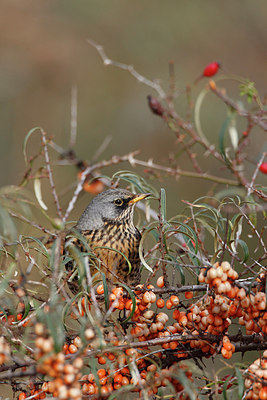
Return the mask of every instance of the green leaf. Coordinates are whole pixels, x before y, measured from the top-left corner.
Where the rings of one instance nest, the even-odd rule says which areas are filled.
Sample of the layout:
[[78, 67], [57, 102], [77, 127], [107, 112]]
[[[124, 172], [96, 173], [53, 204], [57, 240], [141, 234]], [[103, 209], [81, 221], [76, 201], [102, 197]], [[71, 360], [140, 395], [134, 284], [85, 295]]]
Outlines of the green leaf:
[[101, 273], [102, 277], [103, 284], [104, 290], [104, 299], [106, 313], [108, 311], [109, 307], [109, 295], [107, 282], [105, 274], [103, 272]]
[[177, 374], [179, 378], [180, 383], [183, 385], [185, 393], [187, 393], [190, 399], [191, 400], [196, 400], [196, 395], [192, 389], [192, 383], [186, 376], [184, 372], [180, 369]]
[[28, 162], [26, 151], [26, 149], [27, 143], [32, 134], [38, 131], [41, 132], [42, 130], [42, 128], [38, 127], [34, 127], [36, 128], [31, 129], [27, 134], [24, 140], [23, 145], [23, 152], [26, 165]]
[[200, 121], [200, 110], [204, 99], [206, 95], [210, 92], [209, 90], [205, 88], [199, 94], [197, 98], [195, 103], [195, 107], [194, 114], [195, 124], [198, 134], [202, 139], [205, 144], [209, 146], [209, 142], [203, 132]]
[[36, 242], [40, 247], [43, 251], [44, 252], [40, 252], [46, 257], [49, 258], [50, 256], [50, 255], [47, 248], [46, 247], [41, 241], [41, 240], [35, 237], [30, 236], [26, 236], [20, 235], [19, 237], [19, 241], [22, 242], [22, 241], [29, 240], [33, 242]]
[[242, 398], [244, 391], [244, 380], [242, 375], [240, 369], [239, 370], [236, 366], [235, 369], [238, 385], [238, 395], [239, 399], [243, 399]]
[[165, 222], [166, 220], [166, 194], [165, 189], [161, 188], [160, 191], [160, 212], [162, 221]]
[[148, 229], [146, 229], [141, 238], [139, 246], [139, 255], [141, 262], [146, 269], [150, 272], [153, 273], [153, 269], [149, 266], [144, 258], [143, 251], [143, 245], [144, 241], [146, 238], [149, 232], [153, 231], [156, 228], [152, 227]]
[[[228, 242], [233, 241], [234, 241], [235, 237], [236, 231], [238, 228], [241, 218], [243, 217], [242, 214], [236, 214], [229, 222], [229, 226], [231, 226], [231, 233], [230, 238], [228, 235]], [[230, 230], [229, 231], [230, 233]]]
[[121, 179], [129, 183], [135, 187], [139, 193], [152, 193], [155, 197], [159, 197], [157, 191], [153, 186], [148, 184], [145, 179], [134, 173], [130, 171], [124, 170], [118, 172], [113, 175], [111, 180], [113, 181], [117, 179]]
[[224, 382], [223, 389], [223, 400], [228, 400], [227, 391], [227, 389], [229, 381], [232, 377], [230, 377]]
[[249, 250], [247, 245], [243, 240], [239, 239], [237, 244], [239, 244], [240, 245], [242, 249], [244, 254], [243, 259], [244, 264], [248, 259], [249, 257]]
[[132, 310], [130, 314], [126, 319], [122, 321], [123, 324], [129, 321], [133, 317], [136, 307], [136, 299], [134, 294], [132, 290], [126, 285], [122, 283], [120, 283], [120, 287], [121, 286], [127, 291], [131, 298], [132, 302], [133, 305]]
[[42, 198], [41, 185], [41, 181], [39, 171], [38, 173], [34, 179], [34, 192], [37, 200], [42, 209], [44, 209], [46, 212], [48, 209], [48, 208], [44, 202]]
[[13, 220], [6, 209], [1, 206], [0, 207], [0, 229], [1, 235], [11, 241], [14, 241], [17, 237], [17, 233], [16, 226]]
[[247, 99], [248, 103], [251, 103], [254, 98], [258, 97], [258, 92], [256, 88], [255, 87], [255, 83], [247, 79], [241, 84], [240, 85], [240, 95], [243, 96], [247, 96]]

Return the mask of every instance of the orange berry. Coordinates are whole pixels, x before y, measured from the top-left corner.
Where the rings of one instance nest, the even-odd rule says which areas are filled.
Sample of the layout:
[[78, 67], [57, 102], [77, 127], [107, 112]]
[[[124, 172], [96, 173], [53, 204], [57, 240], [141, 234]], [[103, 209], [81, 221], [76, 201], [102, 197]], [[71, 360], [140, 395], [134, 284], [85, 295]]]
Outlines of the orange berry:
[[121, 388], [121, 384], [119, 383], [114, 383], [114, 389], [117, 390]]
[[19, 395], [18, 400], [22, 400], [26, 399], [27, 396], [26, 393], [23, 392]]
[[99, 369], [97, 372], [97, 374], [99, 378], [100, 379], [106, 376], [106, 370], [104, 369]]
[[127, 310], [131, 310], [132, 304], [133, 304], [131, 299], [128, 299], [125, 304], [125, 309]]
[[173, 305], [172, 301], [169, 299], [167, 299], [166, 303], [166, 307], [167, 309], [171, 309]]
[[221, 282], [222, 283], [220, 278], [216, 278], [212, 280], [211, 285], [211, 286], [218, 287], [219, 287], [220, 284], [221, 286]]
[[107, 377], [104, 377], [99, 380], [99, 381], [101, 385], [106, 385], [107, 381]]
[[150, 300], [151, 303], [155, 303], [157, 299], [156, 294], [154, 292], [150, 292], [151, 299]]
[[223, 324], [223, 321], [221, 317], [217, 315], [214, 317], [214, 325], [217, 327]]
[[121, 287], [117, 287], [113, 289], [112, 290], [112, 294], [113, 292], [116, 296], [117, 297], [122, 297], [123, 295], [123, 288]]
[[165, 304], [165, 301], [161, 298], [159, 298], [156, 303], [157, 307], [159, 308], [163, 308]]
[[236, 296], [236, 297], [239, 301], [243, 300], [246, 296], [246, 292], [244, 288], [243, 288], [239, 289], [239, 290]]
[[228, 351], [223, 347], [222, 346], [221, 352], [222, 356], [227, 359], [230, 359], [232, 356], [232, 351]]
[[115, 359], [115, 355], [112, 353], [108, 353], [108, 356], [107, 356], [110, 361], [113, 361]]
[[182, 317], [180, 314], [179, 323], [180, 325], [185, 326], [186, 326], [188, 321], [186, 315], [182, 315]]
[[157, 279], [157, 285], [159, 288], [163, 288], [164, 286], [164, 278], [165, 277], [161, 276]]
[[259, 399], [262, 400], [267, 400], [267, 386], [263, 386], [260, 391], [259, 394]]
[[223, 345], [226, 343], [230, 343], [230, 338], [229, 340], [228, 336], [224, 336], [223, 339]]
[[70, 344], [68, 348], [68, 351], [72, 354], [76, 353], [78, 350], [78, 349], [74, 344]]
[[20, 321], [21, 320], [23, 315], [20, 313], [18, 313], [16, 319], [17, 317], [17, 321]]
[[234, 316], [236, 315], [237, 307], [235, 304], [231, 304], [229, 307], [228, 313], [229, 317]]
[[180, 311], [176, 309], [176, 310], [173, 311], [173, 319], [178, 320], [180, 316]]
[[177, 306], [179, 304], [179, 300], [178, 296], [174, 295], [173, 294], [170, 298], [171, 303], [175, 306]]
[[99, 357], [98, 358], [98, 363], [102, 365], [106, 364], [106, 358], [102, 356], [101, 356]]
[[[89, 375], [88, 373], [88, 380], [90, 383], [94, 383], [95, 382], [95, 378], [94, 374], [90, 373]], [[104, 369], [103, 371], [105, 371]]]
[[173, 350], [175, 350], [177, 348], [178, 344], [178, 343], [174, 341], [169, 343], [169, 348]]
[[109, 394], [109, 390], [107, 386], [102, 386], [100, 391], [101, 395], [102, 397], [103, 395], [103, 397], [108, 395]]
[[192, 291], [188, 291], [184, 293], [186, 299], [190, 299], [193, 298], [193, 292]]
[[77, 348], [80, 348], [82, 345], [82, 341], [80, 337], [78, 336], [74, 338], [73, 343]]
[[115, 373], [114, 379], [114, 383], [121, 384], [123, 376], [122, 374], [118, 373], [116, 375]]
[[144, 303], [150, 303], [151, 301], [151, 296], [150, 292], [146, 291], [143, 295], [142, 300]]
[[[115, 302], [113, 301], [117, 300], [116, 295], [113, 293], [112, 292], [109, 296], [110, 303], [111, 302]], [[114, 308], [114, 303], [113, 306]]]
[[103, 295], [104, 293], [104, 286], [105, 285], [102, 284], [98, 285], [97, 289], [96, 290], [96, 291], [98, 295]]
[[100, 193], [104, 190], [104, 186], [103, 182], [99, 179], [96, 179], [92, 181], [85, 181], [83, 185], [83, 190], [94, 195], [96, 195]]
[[125, 376], [122, 377], [121, 385], [124, 386], [125, 385], [129, 385], [129, 379]]
[[211, 325], [214, 323], [214, 318], [213, 314], [209, 314], [207, 317], [207, 322], [210, 326]]
[[231, 351], [232, 351], [232, 344], [229, 342], [227, 342], [223, 344], [223, 347], [226, 349], [224, 350]]
[[82, 392], [83, 394], [92, 395], [96, 394], [96, 392], [95, 388], [93, 384], [89, 383], [90, 384], [83, 384], [82, 388]]

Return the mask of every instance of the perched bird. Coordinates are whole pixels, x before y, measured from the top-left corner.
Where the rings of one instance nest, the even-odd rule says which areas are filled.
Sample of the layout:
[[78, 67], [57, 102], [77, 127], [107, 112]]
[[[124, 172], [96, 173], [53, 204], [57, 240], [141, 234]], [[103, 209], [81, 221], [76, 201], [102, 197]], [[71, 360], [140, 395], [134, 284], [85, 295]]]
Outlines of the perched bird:
[[[141, 235], [133, 223], [134, 207], [137, 202], [146, 198], [150, 194], [133, 194], [129, 191], [124, 189], [108, 189], [95, 197], [89, 204], [74, 227], [74, 229], [83, 235], [94, 253], [100, 261], [100, 270], [105, 273], [108, 282], [120, 281], [131, 286], [136, 286], [140, 281], [140, 269], [139, 246]], [[69, 286], [73, 292], [77, 292], [77, 282], [70, 283]], [[67, 270], [71, 270], [76, 267], [70, 261], [66, 266]], [[80, 241], [78, 241], [78, 245], [82, 247]], [[127, 259], [132, 266], [130, 268]], [[91, 270], [91, 275], [95, 272]]]

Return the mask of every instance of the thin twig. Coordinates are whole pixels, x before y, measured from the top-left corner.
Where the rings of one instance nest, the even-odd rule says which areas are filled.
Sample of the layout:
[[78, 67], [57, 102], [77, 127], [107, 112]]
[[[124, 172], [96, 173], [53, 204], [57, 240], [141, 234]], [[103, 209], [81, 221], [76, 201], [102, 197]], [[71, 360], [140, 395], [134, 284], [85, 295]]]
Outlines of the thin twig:
[[259, 169], [259, 168], [262, 163], [264, 159], [267, 154], [265, 151], [260, 158], [258, 162], [252, 177], [251, 181], [247, 186], [247, 196], [248, 198], [251, 194], [253, 190], [253, 186], [257, 176]]
[[25, 222], [33, 227], [38, 229], [45, 233], [50, 235], [51, 236], [56, 237], [56, 234], [53, 232], [36, 223], [32, 220], [27, 219], [27, 218], [20, 214], [9, 211], [9, 214], [13, 217], [23, 221], [24, 222]]
[[114, 156], [108, 161], [102, 161], [93, 165], [89, 165], [82, 173], [79, 182], [78, 182], [73, 196], [68, 205], [67, 209], [63, 218], [64, 223], [67, 219], [70, 213], [73, 209], [76, 202], [80, 193], [81, 193], [83, 189], [83, 185], [86, 179], [87, 175], [91, 174], [93, 170], [99, 169], [125, 161], [129, 161], [130, 162], [131, 158], [135, 155], [139, 153], [138, 150], [137, 152], [133, 152], [124, 156], [120, 157], [118, 156]]
[[88, 43], [96, 49], [102, 60], [105, 66], [107, 66], [111, 65], [116, 67], [120, 69], [128, 71], [132, 76], [140, 82], [150, 87], [156, 91], [162, 99], [166, 99], [166, 94], [160, 85], [156, 82], [146, 78], [135, 70], [134, 66], [118, 62], [112, 60], [107, 56], [103, 47], [91, 39], [87, 39]]
[[260, 126], [264, 131], [267, 131], [267, 120], [266, 116], [259, 116], [251, 113], [246, 110], [242, 107], [242, 108], [233, 100], [224, 94], [222, 90], [218, 89], [217, 89], [215, 85], [210, 85], [210, 90], [220, 98], [222, 99], [225, 104], [229, 106], [233, 109], [241, 116], [248, 118], [248, 119], [253, 121], [256, 125]]
[[55, 201], [58, 216], [62, 219], [62, 211], [57, 194], [56, 189], [53, 178], [49, 156], [48, 152], [46, 135], [45, 131], [42, 129], [41, 128], [42, 139], [44, 150], [44, 155], [49, 178], [50, 186], [51, 186], [52, 194], [54, 198], [54, 203]]

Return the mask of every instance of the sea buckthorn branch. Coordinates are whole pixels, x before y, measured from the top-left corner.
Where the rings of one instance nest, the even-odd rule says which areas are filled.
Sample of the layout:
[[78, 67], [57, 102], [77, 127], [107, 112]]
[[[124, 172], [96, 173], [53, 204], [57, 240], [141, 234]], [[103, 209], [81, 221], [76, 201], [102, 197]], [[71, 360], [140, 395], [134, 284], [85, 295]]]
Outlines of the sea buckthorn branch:
[[243, 108], [241, 109], [238, 103], [237, 103], [226, 95], [221, 89], [218, 89], [213, 83], [209, 85], [211, 91], [218, 97], [223, 100], [224, 103], [236, 111], [240, 116], [245, 117], [249, 120], [248, 121], [249, 125], [253, 120], [253, 123], [259, 126], [265, 131], [267, 131], [267, 118], [266, 113], [262, 110], [261, 110], [257, 113], [251, 113]]
[[[137, 80], [156, 90], [162, 99], [164, 99], [167, 107], [165, 109], [159, 101], [151, 96], [148, 96], [149, 104], [152, 112], [165, 120], [171, 130], [175, 133], [191, 161], [194, 169], [198, 172], [196, 174], [198, 178], [204, 175], [199, 164], [197, 162], [195, 156], [190, 150], [190, 146], [198, 143], [202, 146], [219, 161], [225, 164], [225, 160], [219, 152], [195, 131], [192, 124], [178, 115], [173, 106], [173, 84], [170, 85], [170, 94], [168, 97], [159, 85], [155, 87], [153, 82], [142, 76], [133, 69], [133, 67], [125, 64], [118, 63], [108, 58], [102, 46], [91, 40], [88, 42], [97, 50], [105, 65], [113, 65], [119, 68], [130, 71]], [[225, 95], [222, 91], [217, 89], [214, 82], [210, 81], [209, 89], [224, 101], [227, 106], [235, 110], [240, 115], [247, 118], [250, 127], [252, 122], [258, 125], [265, 130], [267, 130], [267, 124], [264, 111], [261, 109], [259, 113], [251, 113], [240, 108], [239, 105]], [[246, 179], [239, 169], [240, 160], [239, 155], [241, 149], [240, 145], [237, 150], [235, 158], [229, 163], [227, 163], [227, 167], [230, 171], [237, 179], [237, 185], [247, 187], [248, 183]], [[180, 127], [185, 132], [189, 134], [193, 140], [191, 144], [185, 143], [184, 136], [179, 134]], [[265, 195], [262, 192], [255, 189], [254, 193], [261, 197]], [[185, 171], [179, 171], [180, 175], [189, 176]], [[220, 64], [214, 62], [207, 67]], [[173, 82], [173, 72], [171, 72], [171, 82]], [[258, 98], [258, 104], [262, 104]], [[213, 76], [204, 74], [203, 76]], [[240, 144], [243, 142], [241, 138]], [[205, 179], [209, 179], [206, 175]], [[217, 67], [216, 73], [219, 67]], [[217, 181], [219, 182], [219, 177]]]
[[116, 67], [120, 69], [128, 71], [132, 76], [140, 82], [152, 88], [158, 93], [161, 98], [166, 98], [166, 94], [158, 82], [152, 81], [146, 78], [136, 71], [134, 67], [131, 65], [129, 65], [115, 61], [111, 60], [106, 54], [104, 48], [93, 40], [91, 39], [87, 39], [88, 43], [96, 49], [102, 60], [105, 66], [107, 66], [111, 65]]
[[[148, 340], [141, 342], [130, 342], [125, 344], [121, 344], [114, 346], [108, 346], [105, 348], [105, 352], [120, 351], [126, 350], [132, 348], [144, 348], [156, 346], [175, 341], [184, 342], [189, 342], [192, 340], [202, 340], [208, 343], [221, 343], [223, 337], [203, 332], [199, 332], [197, 335], [191, 334], [173, 334], [163, 337]], [[236, 351], [243, 352], [247, 349], [254, 350], [262, 350], [267, 349], [267, 345], [266, 341], [263, 336], [257, 334], [251, 335], [246, 335], [239, 333], [235, 335], [231, 335], [227, 336], [231, 342], [238, 343], [236, 347]], [[88, 357], [95, 356], [102, 353], [104, 350], [89, 350], [85, 353]], [[190, 353], [193, 349], [188, 349], [182, 348], [181, 353], [186, 351], [190, 359]], [[203, 354], [202, 352], [202, 356], [205, 357]]]

